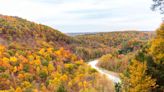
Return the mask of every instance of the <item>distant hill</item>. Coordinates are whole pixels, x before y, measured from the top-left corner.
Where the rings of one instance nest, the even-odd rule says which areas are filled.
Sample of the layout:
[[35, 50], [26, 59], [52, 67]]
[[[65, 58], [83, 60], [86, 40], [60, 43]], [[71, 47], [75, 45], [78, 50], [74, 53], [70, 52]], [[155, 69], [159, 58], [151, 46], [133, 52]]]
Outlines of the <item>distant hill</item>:
[[35, 49], [39, 47], [51, 46], [52, 47], [58, 48], [63, 47], [66, 49], [68, 49], [80, 57], [81, 57], [86, 60], [97, 58], [105, 54], [110, 53], [116, 50], [126, 48], [124, 49], [131, 48], [127, 46], [132, 43], [142, 45], [152, 38], [154, 34], [153, 32], [145, 32], [133, 31], [117, 32], [91, 33], [83, 32], [85, 33], [70, 33], [66, 34], [62, 33], [59, 31], [50, 27], [40, 24], [39, 24], [17, 17], [0, 15], [0, 44], [6, 45], [10, 48], [29, 49]]
[[96, 34], [98, 32], [80, 32], [78, 33], [66, 33], [67, 35], [72, 36], [85, 35]]
[[[79, 48], [83, 50], [84, 50], [85, 54], [83, 54], [83, 56], [91, 58], [92, 57], [98, 57], [104, 55], [102, 54], [112, 53], [118, 51], [120, 53], [126, 53], [130, 51], [134, 51], [139, 49], [151, 39], [155, 36], [155, 33], [153, 32], [147, 32], [135, 31], [131, 30], [133, 31], [110, 32], [102, 32], [102, 33], [79, 35], [78, 35], [74, 37], [82, 41], [83, 43], [85, 48]], [[93, 54], [88, 54], [91, 53]]]
[[[125, 30], [125, 31], [111, 31], [111, 32], [76, 32], [76, 33], [66, 33], [68, 36], [79, 36], [80, 35], [84, 36], [84, 35], [94, 35], [94, 34], [102, 34], [103, 33], [104, 34], [112, 33], [112, 32], [118, 32], [118, 33], [121, 33], [121, 32], [130, 32], [131, 31], [131, 32], [137, 32], [133, 30], [129, 30], [129, 31], [128, 30]], [[139, 31], [139, 32], [150, 32], [150, 33], [156, 33], [152, 31]], [[137, 31], [138, 32], [138, 31]]]
[[64, 46], [73, 42], [77, 42], [73, 38], [62, 33], [57, 30], [54, 29], [44, 25], [35, 23], [33, 22], [28, 21], [24, 19], [17, 17], [8, 16], [0, 15], [0, 43], [5, 45], [7, 44], [9, 45], [13, 43], [14, 42], [18, 43], [25, 46], [26, 47], [34, 47], [42, 45], [39, 43], [43, 43], [45, 42], [53, 44], [60, 46]]
[[131, 30], [133, 31], [128, 31], [112, 32], [102, 32], [93, 34], [81, 35], [76, 36], [76, 38], [77, 38], [89, 43], [90, 42], [94, 42], [103, 44], [109, 46], [117, 46], [124, 42], [126, 42], [130, 40], [134, 40], [147, 41], [149, 39], [153, 38], [155, 35], [156, 34], [152, 31], [135, 31]]

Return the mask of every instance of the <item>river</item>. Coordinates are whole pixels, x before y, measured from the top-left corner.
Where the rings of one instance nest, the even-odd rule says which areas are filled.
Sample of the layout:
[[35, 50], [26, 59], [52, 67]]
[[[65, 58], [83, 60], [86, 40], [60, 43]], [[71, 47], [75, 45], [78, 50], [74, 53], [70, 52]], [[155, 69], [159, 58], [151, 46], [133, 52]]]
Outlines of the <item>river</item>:
[[108, 79], [112, 80], [112, 82], [116, 83], [120, 83], [121, 81], [119, 77], [120, 76], [117, 76], [110, 72], [104, 69], [100, 68], [97, 66], [96, 66], [98, 62], [98, 60], [94, 60], [92, 61], [91, 61], [87, 64], [89, 65], [93, 68], [97, 70], [100, 74], [105, 75], [106, 75]]

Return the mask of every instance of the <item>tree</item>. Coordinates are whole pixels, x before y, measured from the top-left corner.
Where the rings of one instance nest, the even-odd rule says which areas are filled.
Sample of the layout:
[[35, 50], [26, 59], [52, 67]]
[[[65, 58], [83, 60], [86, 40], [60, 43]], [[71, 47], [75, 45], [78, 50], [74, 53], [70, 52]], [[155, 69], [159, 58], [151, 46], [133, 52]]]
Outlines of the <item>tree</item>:
[[131, 64], [128, 68], [128, 72], [127, 75], [123, 76], [123, 92], [150, 92], [151, 90], [152, 89], [156, 87], [156, 84], [155, 79], [152, 79], [151, 76], [150, 76], [146, 74], [147, 66], [146, 62], [142, 62], [134, 60], [132, 60]]
[[154, 56], [155, 62], [159, 64], [163, 64], [164, 60], [164, 47], [163, 49], [164, 45], [164, 39], [160, 39], [162, 38], [158, 39], [154, 39], [152, 42], [152, 45], [150, 49], [151, 50], [151, 54]]
[[161, 14], [164, 14], [164, 0], [153, 0], [154, 4], [152, 5], [152, 9], [153, 11], [156, 10], [156, 9], [161, 11]]
[[161, 64], [163, 64], [164, 66], [164, 22], [159, 29], [158, 29], [156, 33], [157, 33], [157, 35], [155, 39], [153, 39], [150, 49], [151, 54], [153, 55], [156, 62], [156, 63]]
[[151, 45], [149, 50], [149, 54], [152, 56], [153, 60], [153, 61], [150, 65], [149, 63], [150, 70], [148, 71], [152, 71], [150, 72], [152, 76], [153, 74], [153, 77], [157, 79], [157, 84], [160, 86], [157, 88], [162, 89], [164, 88], [164, 24], [163, 22], [161, 26], [158, 30], [157, 28], [156, 34], [157, 34], [155, 39], [152, 40]]

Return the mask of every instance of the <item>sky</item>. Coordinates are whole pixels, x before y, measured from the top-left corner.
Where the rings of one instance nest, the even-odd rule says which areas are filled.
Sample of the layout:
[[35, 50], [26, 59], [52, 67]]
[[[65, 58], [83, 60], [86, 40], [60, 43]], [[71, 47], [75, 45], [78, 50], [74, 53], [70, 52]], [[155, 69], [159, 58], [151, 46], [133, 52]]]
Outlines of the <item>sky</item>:
[[50, 26], [51, 27], [65, 33], [89, 32], [101, 32], [120, 31], [129, 30], [148, 31], [153, 31], [158, 28], [160, 24], [162, 19], [162, 14], [161, 16], [159, 12], [154, 12], [150, 9], [152, 2], [153, 4], [152, 0], [0, 0], [0, 14], [13, 16], [17, 16], [34, 22]]

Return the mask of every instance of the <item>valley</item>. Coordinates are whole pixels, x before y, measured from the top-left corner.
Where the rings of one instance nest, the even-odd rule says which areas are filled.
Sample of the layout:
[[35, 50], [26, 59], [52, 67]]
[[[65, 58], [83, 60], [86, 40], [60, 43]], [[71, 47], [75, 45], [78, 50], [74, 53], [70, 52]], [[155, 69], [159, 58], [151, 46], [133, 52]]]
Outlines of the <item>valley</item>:
[[108, 79], [113, 81], [113, 83], [120, 83], [121, 81], [118, 74], [113, 72], [108, 71], [104, 69], [98, 67], [97, 65], [99, 61], [98, 60], [94, 60], [87, 63], [93, 68], [97, 70], [97, 71], [103, 75], [106, 75], [104, 76], [108, 77]]
[[0, 15], [0, 90], [8, 92], [51, 92], [52, 90], [55, 92], [123, 92], [147, 92], [155, 90], [163, 90], [163, 71], [163, 37], [164, 24], [161, 24], [161, 26], [156, 32], [146, 31], [138, 31], [132, 30], [117, 32], [105, 32], [85, 33], [65, 34], [57, 30], [52, 28], [45, 25], [39, 24], [17, 17], [10, 16]]

